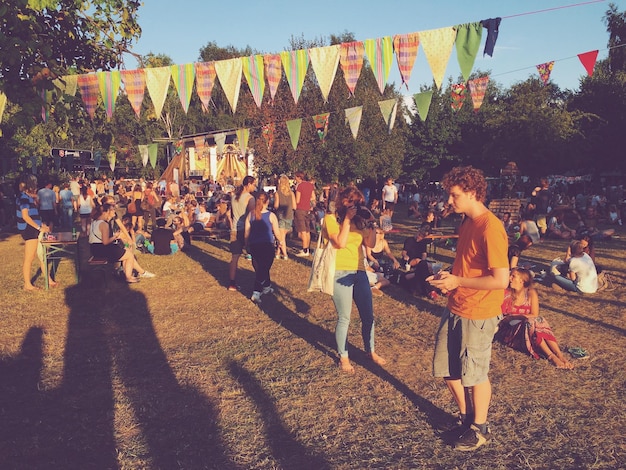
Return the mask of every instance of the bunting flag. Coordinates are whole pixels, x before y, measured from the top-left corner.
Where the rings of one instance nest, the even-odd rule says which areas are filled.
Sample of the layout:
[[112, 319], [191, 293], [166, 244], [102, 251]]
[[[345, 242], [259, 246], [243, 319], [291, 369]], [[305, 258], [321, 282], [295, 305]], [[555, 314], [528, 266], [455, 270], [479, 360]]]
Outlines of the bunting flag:
[[97, 72], [96, 74], [98, 78], [100, 94], [101, 94], [103, 101], [107, 120], [110, 121], [114, 113], [116, 100], [118, 96], [121, 83], [121, 75], [120, 71], [108, 71], [106, 72]]
[[240, 156], [245, 156], [247, 152], [248, 143], [250, 130], [246, 128], [236, 129], [236, 136], [239, 144], [240, 152]]
[[584, 53], [578, 54], [578, 57], [590, 77], [594, 74], [593, 73], [599, 51], [595, 50]]
[[394, 126], [396, 117], [397, 109], [397, 99], [391, 99], [378, 102], [380, 109], [386, 124], [388, 128], [388, 132], [390, 135]]
[[168, 65], [161, 67], [144, 69], [147, 89], [153, 104], [157, 119], [161, 116], [163, 106], [166, 98], [170, 83], [171, 73], [171, 69]]
[[345, 109], [345, 123], [349, 125], [354, 139], [356, 140], [358, 133], [362, 116], [362, 112], [363, 106], [358, 106], [354, 107]]
[[366, 54], [379, 87], [380, 94], [384, 94], [385, 85], [386, 85], [393, 59], [393, 46], [392, 39], [389, 35], [381, 38], [364, 40]]
[[263, 125], [262, 128], [262, 135], [266, 143], [268, 149], [268, 153], [271, 152], [275, 136], [275, 124], [273, 123], [268, 123], [270, 124]]
[[543, 82], [544, 86], [548, 82], [552, 69], [553, 71], [554, 61], [549, 61], [551, 62], [544, 63], [536, 66], [537, 69], [539, 73], [540, 77]]
[[177, 65], [171, 65], [171, 76], [179, 96], [180, 102], [186, 114], [188, 111], [195, 79], [195, 69], [194, 64], [190, 63], [189, 64]]
[[157, 143], [153, 143], [148, 145], [149, 160], [151, 165], [153, 169], [156, 167], [157, 159], [158, 145]]
[[146, 82], [145, 74], [143, 69], [136, 70], [121, 70], [121, 79], [124, 84], [124, 90], [133, 109], [138, 119], [140, 117], [141, 107], [144, 97]]
[[205, 62], [201, 63], [195, 63], [196, 77], [196, 91], [201, 101], [203, 111], [208, 112], [209, 105], [216, 76], [214, 62]]
[[298, 50], [294, 51], [282, 51], [280, 54], [282, 63], [295, 103], [297, 104], [307, 71], [309, 61], [309, 57], [306, 50]]
[[241, 58], [234, 58], [232, 59], [222, 60], [214, 62], [217, 76], [229, 102], [233, 113], [235, 114], [240, 90], [242, 71], [242, 62]]
[[77, 81], [78, 75], [68, 75], [53, 80], [53, 85], [63, 93], [63, 94], [74, 97], [76, 95], [77, 87]]
[[296, 150], [298, 145], [299, 140], [301, 131], [302, 118], [295, 119], [286, 121], [286, 124], [290, 138], [293, 149]]
[[432, 100], [433, 92], [432, 90], [424, 92], [418, 93], [414, 95], [414, 99], [416, 106], [418, 114], [423, 122], [426, 120]]
[[309, 53], [310, 61], [318, 82], [325, 104], [328, 100], [328, 96], [334, 80], [339, 62], [340, 45], [332, 45], [332, 46], [313, 48], [309, 49]]
[[224, 147], [226, 138], [226, 134], [222, 132], [221, 133], [215, 134], [213, 136], [216, 143], [217, 149], [217, 155], [222, 155], [224, 152]]
[[325, 138], [327, 134], [328, 130], [328, 126], [330, 113], [328, 112], [313, 116], [313, 119], [318, 136], [323, 143], [325, 142]]
[[402, 81], [408, 90], [408, 84], [413, 67], [418, 54], [419, 40], [419, 32], [399, 35], [393, 36], [393, 45]]
[[467, 81], [471, 73], [481, 42], [483, 26], [480, 22], [475, 22], [456, 26], [456, 43], [457, 58], [461, 71], [464, 80]]
[[250, 90], [256, 104], [260, 108], [262, 103], [265, 86], [264, 69], [264, 60], [262, 55], [254, 55], [242, 58], [243, 73], [247, 81]]
[[100, 167], [102, 156], [102, 151], [100, 150], [96, 150], [94, 153], [94, 166], [96, 171], [98, 171]]
[[365, 49], [363, 43], [359, 41], [340, 44], [340, 63], [346, 84], [351, 94], [354, 96], [354, 92], [362, 69]]
[[82, 74], [77, 76], [77, 83], [80, 90], [81, 98], [85, 106], [87, 113], [93, 121], [98, 100], [99, 90], [99, 85], [98, 78], [95, 73], [90, 73], [88, 74]]
[[108, 153], [108, 159], [110, 168], [112, 172], [114, 172], [116, 163], [116, 153], [114, 150], [110, 150]]
[[281, 58], [280, 54], [268, 54], [263, 56], [265, 74], [269, 86], [271, 99], [273, 103], [282, 75], [282, 67]]
[[462, 107], [464, 102], [467, 86], [463, 83], [458, 84], [453, 84], [451, 87], [451, 95], [452, 101], [451, 106], [454, 111], [459, 111]]
[[146, 167], [149, 159], [149, 156], [148, 145], [138, 145], [139, 153], [141, 157], [142, 161], [143, 167]]
[[481, 106], [483, 102], [489, 80], [489, 76], [485, 76], [479, 78], [468, 81], [470, 92], [473, 104], [474, 111], [477, 111]]
[[456, 39], [456, 30], [452, 27], [436, 29], [420, 32], [420, 41], [431, 70], [437, 88], [440, 89], [450, 55]]

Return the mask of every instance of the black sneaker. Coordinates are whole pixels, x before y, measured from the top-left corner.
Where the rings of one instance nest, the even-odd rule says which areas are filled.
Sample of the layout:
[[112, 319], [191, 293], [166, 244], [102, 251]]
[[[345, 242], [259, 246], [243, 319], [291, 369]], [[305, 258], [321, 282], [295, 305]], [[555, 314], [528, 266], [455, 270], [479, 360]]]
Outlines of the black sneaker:
[[461, 451], [472, 451], [477, 449], [487, 442], [491, 437], [491, 433], [488, 426], [485, 434], [484, 435], [474, 423], [455, 441], [453, 449]]

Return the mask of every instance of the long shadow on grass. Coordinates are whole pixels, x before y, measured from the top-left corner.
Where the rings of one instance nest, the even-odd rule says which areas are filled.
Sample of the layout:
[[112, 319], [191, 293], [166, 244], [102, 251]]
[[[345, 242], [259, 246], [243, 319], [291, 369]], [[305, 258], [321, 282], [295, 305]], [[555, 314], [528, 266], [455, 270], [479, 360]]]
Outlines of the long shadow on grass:
[[257, 408], [263, 419], [265, 431], [265, 437], [272, 450], [272, 455], [282, 468], [322, 470], [330, 468], [329, 464], [320, 456], [313, 453], [299, 442], [294, 434], [288, 431], [280, 420], [280, 416], [274, 405], [273, 401], [253, 374], [236, 361], [231, 361], [228, 365], [231, 375], [245, 390], [249, 398], [255, 401]]

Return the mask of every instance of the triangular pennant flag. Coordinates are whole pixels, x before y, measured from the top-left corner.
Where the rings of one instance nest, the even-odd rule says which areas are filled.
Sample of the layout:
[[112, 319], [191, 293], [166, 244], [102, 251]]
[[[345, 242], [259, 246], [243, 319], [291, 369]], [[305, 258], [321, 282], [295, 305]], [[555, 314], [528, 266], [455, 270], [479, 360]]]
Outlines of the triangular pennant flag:
[[148, 145], [138, 145], [139, 153], [141, 157], [142, 161], [143, 167], [146, 167], [147, 164], [149, 159]]
[[584, 53], [578, 54], [578, 57], [588, 74], [588, 76], [592, 76], [596, 62], [599, 51], [595, 50]]
[[212, 93], [212, 90], [214, 86], [216, 75], [214, 64], [213, 62], [206, 62], [204, 63], [195, 63], [196, 75], [196, 90], [202, 104], [203, 111], [207, 112]]
[[362, 112], [363, 106], [358, 106], [354, 107], [345, 109], [345, 122], [349, 124], [353, 137], [356, 140], [358, 133], [362, 116]]
[[470, 92], [473, 104], [474, 111], [477, 111], [481, 106], [483, 102], [489, 80], [489, 76], [485, 76], [479, 78], [468, 81]]
[[420, 41], [431, 70], [437, 88], [441, 88], [441, 85], [449, 59], [456, 37], [456, 30], [452, 27], [429, 30], [420, 32]]
[[384, 37], [375, 39], [368, 39], [364, 42], [366, 54], [370, 63], [372, 70], [377, 81], [380, 93], [383, 94], [390, 70], [393, 59], [393, 48], [392, 39], [389, 35]]
[[100, 150], [96, 150], [94, 153], [94, 166], [96, 171], [98, 171], [100, 167], [102, 156], [102, 151]]
[[355, 88], [362, 69], [365, 49], [363, 43], [359, 41], [347, 43], [341, 44], [340, 55], [340, 63], [346, 84], [351, 94], [354, 96]]
[[111, 171], [114, 171], [115, 170], [116, 160], [116, 153], [114, 150], [110, 150], [108, 153], [108, 158], [109, 164]]
[[242, 58], [232, 58], [234, 59], [221, 60], [215, 62], [215, 69], [221, 85], [231, 106], [232, 112], [235, 113], [237, 106], [240, 89], [242, 72]]
[[270, 124], [263, 125], [262, 128], [262, 135], [266, 143], [268, 150], [270, 153], [273, 145], [275, 134], [275, 124], [273, 123], [268, 123]]
[[236, 132], [236, 136], [238, 140], [240, 151], [240, 155], [245, 156], [247, 152], [248, 143], [249, 135], [249, 129], [245, 128], [241, 128], [243, 129], [237, 129]]
[[388, 127], [388, 132], [390, 135], [394, 126], [396, 117], [397, 109], [397, 100], [395, 99], [391, 99], [378, 102], [381, 112], [386, 123]]
[[323, 143], [325, 142], [325, 138], [327, 134], [328, 130], [328, 126], [330, 113], [328, 112], [313, 116], [313, 120], [317, 131], [318, 136]]
[[297, 104], [307, 71], [309, 61], [309, 57], [306, 50], [295, 50], [291, 51], [282, 51], [280, 54], [283, 66], [295, 103]]
[[465, 97], [466, 91], [466, 85], [462, 83], [458, 84], [453, 84], [451, 87], [451, 97], [452, 101], [451, 106], [453, 110], [457, 111], [461, 109], [463, 105]]
[[148, 145], [149, 160], [151, 165], [153, 169], [156, 167], [157, 159], [158, 145], [157, 143], [153, 143]]
[[554, 61], [549, 61], [551, 62], [544, 63], [536, 66], [537, 69], [541, 79], [542, 80], [544, 85], [548, 82], [552, 69], [553, 71]]
[[216, 143], [217, 149], [216, 148], [218, 156], [223, 154], [226, 137], [226, 134], [222, 132], [223, 133], [214, 134], [214, 139]]
[[471, 73], [475, 60], [477, 54], [480, 47], [483, 27], [480, 22], [475, 22], [456, 26], [457, 31], [455, 45], [456, 43], [457, 58], [464, 80], [467, 81]]
[[153, 104], [156, 117], [160, 117], [170, 84], [171, 70], [170, 66], [165, 66], [161, 67], [144, 69], [147, 89]]
[[249, 88], [257, 106], [257, 107], [261, 107], [265, 86], [263, 55], [253, 55], [251, 56], [242, 58], [243, 64], [243, 73], [248, 83]]
[[188, 111], [193, 88], [193, 84], [195, 80], [195, 68], [193, 63], [187, 63], [189, 64], [177, 65], [171, 65], [171, 75], [175, 86], [178, 92], [181, 105], [186, 114]]
[[414, 100], [416, 104], [417, 111], [419, 116], [422, 121], [425, 121], [427, 117], [431, 103], [433, 94], [432, 90], [424, 92], [418, 93], [414, 95]]
[[62, 91], [63, 94], [74, 97], [76, 95], [77, 87], [77, 81], [78, 75], [67, 75], [53, 80], [53, 83], [56, 88]]
[[312, 67], [314, 71], [325, 103], [328, 101], [328, 96], [334, 80], [339, 62], [340, 45], [333, 45], [331, 46], [313, 48], [309, 49], [309, 55]]
[[286, 124], [290, 138], [293, 149], [296, 150], [298, 145], [299, 140], [301, 131], [302, 118], [295, 119], [286, 121]]
[[263, 56], [265, 75], [267, 79], [270, 91], [270, 95], [272, 102], [275, 98], [276, 93], [282, 76], [282, 67], [281, 58], [280, 54], [268, 54]]
[[115, 109], [115, 105], [117, 97], [118, 96], [121, 83], [121, 75], [120, 71], [107, 71], [105, 72], [97, 72], [100, 92], [103, 100], [107, 120], [111, 120]]
[[121, 78], [124, 85], [124, 90], [133, 109], [137, 117], [140, 118], [141, 106], [143, 102], [146, 84], [145, 74], [143, 69], [139, 69], [135, 70], [121, 70]]
[[93, 121], [98, 100], [99, 92], [99, 84], [97, 75], [93, 72], [88, 74], [82, 74], [77, 76], [77, 83], [80, 90], [81, 98], [85, 106], [87, 113]]
[[408, 84], [413, 67], [418, 54], [419, 40], [419, 33], [416, 32], [407, 34], [397, 35], [393, 37], [393, 44], [399, 69], [403, 84], [408, 88]]

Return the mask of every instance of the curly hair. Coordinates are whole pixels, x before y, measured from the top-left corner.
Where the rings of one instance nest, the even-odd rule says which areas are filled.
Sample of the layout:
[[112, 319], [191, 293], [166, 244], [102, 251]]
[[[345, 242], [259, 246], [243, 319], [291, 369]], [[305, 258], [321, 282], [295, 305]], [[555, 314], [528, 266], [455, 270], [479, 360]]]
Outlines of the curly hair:
[[475, 192], [476, 199], [480, 202], [485, 202], [486, 198], [487, 186], [486, 180], [482, 171], [471, 166], [466, 166], [464, 167], [456, 167], [446, 174], [442, 180], [442, 184], [445, 190], [448, 191], [454, 186], [459, 186], [463, 192]]

